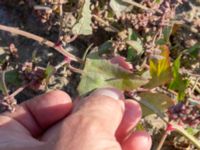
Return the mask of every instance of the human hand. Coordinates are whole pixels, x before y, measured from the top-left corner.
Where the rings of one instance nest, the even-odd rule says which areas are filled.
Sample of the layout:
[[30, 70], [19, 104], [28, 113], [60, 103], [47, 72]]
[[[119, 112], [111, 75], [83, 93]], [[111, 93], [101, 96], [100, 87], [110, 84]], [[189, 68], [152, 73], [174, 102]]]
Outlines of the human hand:
[[137, 103], [132, 100], [128, 100], [124, 101], [123, 95], [118, 91], [114, 89], [99, 89], [91, 94], [91, 95], [73, 104], [69, 96], [65, 93], [61, 91], [54, 91], [34, 98], [19, 105], [14, 113], [5, 113], [0, 116], [0, 150], [149, 150], [151, 146], [151, 137], [145, 132], [140, 131], [136, 132], [131, 132], [131, 131], [141, 118], [141, 109], [138, 103]]

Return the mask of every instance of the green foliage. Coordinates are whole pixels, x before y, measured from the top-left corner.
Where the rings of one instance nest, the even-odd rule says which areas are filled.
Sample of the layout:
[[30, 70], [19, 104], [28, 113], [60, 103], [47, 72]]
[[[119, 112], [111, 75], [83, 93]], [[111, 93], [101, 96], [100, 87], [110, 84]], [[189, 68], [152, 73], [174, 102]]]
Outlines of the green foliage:
[[146, 85], [144, 86], [147, 88], [153, 88], [158, 86], [163, 85], [169, 82], [171, 82], [170, 81], [172, 77], [170, 64], [169, 51], [168, 47], [164, 45], [160, 47], [161, 52], [160, 56], [162, 57], [161, 59], [159, 58], [154, 57], [149, 60], [150, 66], [150, 70], [151, 78], [150, 82]]
[[200, 144], [199, 140], [195, 138], [192, 134], [188, 133], [188, 131], [183, 128], [184, 127], [174, 124], [172, 124], [174, 129], [181, 134], [191, 141], [197, 148], [198, 149], [200, 149]]
[[130, 72], [129, 72], [122, 68], [117, 65], [112, 64], [110, 61], [102, 59], [89, 59], [89, 57], [86, 61], [85, 67], [81, 78], [81, 81], [78, 87], [78, 90], [81, 95], [85, 94], [97, 88], [108, 87], [114, 87], [123, 90], [132, 90], [137, 88], [147, 83], [147, 79], [146, 81], [144, 78], [134, 75]]
[[157, 3], [160, 3], [162, 1], [160, 0], [153, 0]]
[[169, 44], [170, 42], [170, 38], [172, 31], [172, 27], [170, 26], [166, 26], [163, 30], [163, 37], [157, 41], [156, 40], [156, 44], [160, 45]]
[[133, 30], [129, 29], [128, 32], [129, 30], [129, 39], [126, 43], [129, 45], [127, 53], [127, 59], [130, 61], [134, 60], [135, 58], [142, 55], [144, 51], [143, 46], [143, 44], [141, 40], [138, 36]]
[[6, 83], [11, 85], [14, 86], [20, 86], [22, 82], [20, 78], [19, 72], [16, 70], [11, 70], [13, 71], [9, 71], [5, 73], [5, 81]]
[[183, 79], [180, 73], [179, 74], [180, 64], [181, 56], [180, 56], [174, 61], [172, 69], [173, 75], [173, 79], [169, 85], [169, 89], [175, 90], [178, 91], [178, 100], [180, 101], [184, 100], [185, 95], [185, 91], [189, 83], [190, 82], [186, 79]]
[[85, 0], [85, 2], [82, 9], [81, 17], [77, 23], [75, 25], [72, 30], [73, 33], [75, 34], [84, 35], [88, 35], [92, 34], [92, 30], [91, 23], [92, 23], [91, 19], [92, 17], [90, 7], [91, 3], [90, 0]]
[[136, 125], [135, 130], [138, 131], [145, 131], [146, 130], [142, 123], [143, 122], [140, 122]]
[[50, 65], [49, 65], [46, 67], [45, 74], [46, 85], [48, 85], [50, 78], [54, 73], [56, 71], [55, 67], [54, 67]]
[[109, 53], [110, 51], [108, 50], [112, 49], [112, 41], [110, 40], [103, 43], [103, 44], [99, 46], [98, 50], [100, 55], [105, 53]]
[[[147, 92], [139, 94], [140, 98], [141, 96], [141, 101], [145, 101], [153, 107], [153, 109], [157, 109], [156, 110], [162, 113], [166, 111], [170, 106], [174, 105], [174, 103], [172, 99], [166, 95], [161, 93], [152, 93]], [[155, 113], [152, 110], [146, 107], [142, 106], [143, 117], [144, 116], [145, 116]]]
[[172, 27], [170, 26], [166, 26], [163, 30], [164, 41], [167, 43], [171, 42], [169, 41], [171, 33], [172, 33]]
[[11, 70], [13, 71], [1, 72], [0, 77], [0, 89], [3, 95], [7, 95], [8, 93], [7, 85], [18, 86], [22, 83], [19, 77], [19, 73], [15, 70]]
[[199, 131], [199, 129], [190, 127], [189, 127], [187, 128], [186, 129], [186, 130], [189, 134], [194, 135], [198, 133]]
[[110, 7], [111, 7], [113, 11], [116, 15], [117, 16], [119, 17], [120, 16], [122, 12], [126, 10], [128, 6], [126, 3], [122, 2], [122, 0], [110, 0]]
[[198, 57], [198, 56], [200, 52], [200, 43], [196, 43], [195, 45], [188, 49], [189, 54], [194, 57]]

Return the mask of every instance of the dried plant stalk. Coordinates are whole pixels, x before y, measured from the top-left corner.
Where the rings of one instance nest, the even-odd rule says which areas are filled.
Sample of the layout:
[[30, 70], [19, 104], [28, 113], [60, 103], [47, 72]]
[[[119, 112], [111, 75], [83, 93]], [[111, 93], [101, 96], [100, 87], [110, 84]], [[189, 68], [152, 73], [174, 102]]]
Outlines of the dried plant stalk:
[[66, 51], [62, 46], [56, 46], [53, 42], [41, 37], [25, 31], [23, 31], [19, 29], [12, 27], [10, 27], [3, 25], [0, 24], [0, 30], [6, 31], [11, 33], [23, 36], [36, 41], [40, 43], [55, 49], [56, 50], [60, 53], [74, 61], [81, 62], [83, 61], [79, 58]]

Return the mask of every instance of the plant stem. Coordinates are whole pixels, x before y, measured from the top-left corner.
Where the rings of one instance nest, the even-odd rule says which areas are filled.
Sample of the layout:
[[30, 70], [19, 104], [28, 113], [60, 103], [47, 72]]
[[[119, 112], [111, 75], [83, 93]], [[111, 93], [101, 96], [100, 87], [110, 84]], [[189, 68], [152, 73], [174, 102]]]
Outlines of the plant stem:
[[83, 74], [83, 70], [81, 70], [70, 65], [68, 67], [71, 71], [79, 74]]
[[132, 5], [142, 9], [146, 11], [153, 11], [151, 9], [136, 2], [131, 0], [121, 0], [124, 2]]
[[4, 96], [8, 96], [9, 94], [8, 95], [8, 91], [5, 81], [5, 71], [2, 71], [0, 74], [0, 87]]
[[175, 129], [175, 131], [179, 132], [181, 134], [191, 141], [196, 147], [200, 150], [200, 142], [193, 136], [188, 133], [186, 133], [188, 132], [184, 130], [181, 126], [174, 124], [172, 124], [174, 129]]
[[36, 41], [40, 43], [55, 49], [56, 50], [65, 56], [71, 58], [71, 60], [72, 60], [82, 63], [82, 60], [79, 58], [66, 51], [62, 46], [56, 46], [53, 42], [41, 37], [28, 32], [24, 31], [11, 27], [10, 27], [3, 25], [0, 24], [0, 30], [6, 31], [11, 33], [23, 36]]
[[66, 42], [69, 43], [70, 43], [74, 41], [78, 36], [76, 33], [74, 36], [73, 34], [73, 37], [68, 41]]
[[92, 47], [94, 44], [93, 43], [89, 45], [84, 54], [82, 58], [83, 61], [85, 62], [87, 55], [89, 51]]
[[60, 18], [60, 23], [59, 36], [60, 37], [62, 33], [63, 21], [63, 5], [62, 0], [59, 0], [58, 4], [59, 6], [59, 18], [60, 16], [59, 20]]
[[64, 61], [63, 61], [56, 66], [55, 67], [56, 71], [57, 70], [68, 63], [65, 59]]
[[[200, 142], [192, 135], [188, 133], [182, 127], [174, 123], [172, 123], [174, 124], [170, 123], [172, 126], [174, 130], [174, 131], [178, 132], [182, 135], [184, 136], [190, 141], [199, 149], [200, 149]], [[140, 100], [142, 99], [136, 96], [132, 96], [132, 100], [133, 99], [139, 103], [143, 105], [154, 112], [156, 114], [167, 124], [169, 124], [169, 122], [165, 119], [160, 111], [155, 108], [150, 104], [146, 101], [144, 100]], [[163, 138], [164, 140], [164, 137]]]
[[29, 86], [29, 84], [25, 84], [27, 85], [22, 86], [19, 88], [14, 92], [10, 95], [8, 96], [13, 97], [14, 97], [24, 90], [25, 88]]
[[197, 86], [199, 82], [200, 78], [196, 78], [193, 88], [192, 87], [191, 93], [193, 93]]
[[155, 149], [157, 150], [161, 150], [161, 148], [162, 148], [165, 141], [167, 137], [170, 132], [170, 131], [165, 130], [165, 131], [161, 139], [157, 148]]

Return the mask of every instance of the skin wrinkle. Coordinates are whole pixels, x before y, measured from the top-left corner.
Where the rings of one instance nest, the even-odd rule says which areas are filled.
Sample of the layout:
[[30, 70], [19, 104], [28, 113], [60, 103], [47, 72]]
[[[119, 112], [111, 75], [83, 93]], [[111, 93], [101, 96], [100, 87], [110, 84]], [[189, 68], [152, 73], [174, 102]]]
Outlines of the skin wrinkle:
[[[105, 126], [109, 126], [110, 122], [106, 120], [108, 120], [108, 115], [112, 116], [111, 117], [111, 119], [113, 115], [115, 115], [119, 116], [117, 122], [113, 124], [118, 124], [121, 122], [123, 115], [125, 111], [125, 107], [123, 101], [118, 100], [114, 100], [108, 96], [104, 96], [105, 95], [101, 96], [93, 96], [92, 99], [93, 99], [92, 101], [90, 96], [85, 98], [85, 104], [84, 102], [81, 106], [81, 110], [76, 108], [77, 109], [76, 111], [80, 110], [80, 113], [84, 114], [84, 113], [88, 115], [86, 116], [90, 116], [94, 118], [99, 117], [97, 118], [102, 121], [99, 122], [107, 122], [108, 124], [103, 125]], [[113, 131], [109, 128], [104, 128], [107, 129], [113, 136], [115, 133], [116, 128], [117, 130], [117, 125], [115, 130], [114, 128]], [[117, 112], [112, 108], [118, 108], [118, 110]], [[112, 114], [114, 113], [113, 112], [117, 113], [118, 114]], [[91, 106], [95, 106], [96, 107], [91, 107]], [[99, 113], [99, 112], [101, 112], [100, 116]], [[103, 107], [98, 107], [101, 106]], [[103, 108], [103, 112], [102, 110]]]
[[[38, 129], [39, 133], [42, 133], [43, 128], [41, 127], [38, 121], [32, 112], [30, 108], [29, 110], [29, 106], [28, 108], [27, 103], [25, 103], [25, 106], [23, 108], [30, 114], [34, 121], [36, 125], [39, 130]], [[26, 128], [27, 128], [22, 122], [21, 124]], [[19, 121], [20, 123], [20, 120]]]
[[[98, 140], [97, 138], [96, 141], [101, 141], [104, 143], [103, 141], [105, 141], [107, 143], [111, 140], [106, 140], [109, 138], [107, 137], [112, 137], [112, 143], [113, 142], [114, 142], [116, 146], [117, 143], [115, 138], [113, 139], [114, 136], [104, 129], [104, 126], [102, 126], [102, 122], [95, 118], [88, 115], [87, 116], [82, 112], [81, 111], [74, 114], [70, 117], [63, 123], [62, 122], [61, 128], [62, 128], [60, 132], [62, 132], [62, 129], [67, 131], [66, 132], [65, 134], [68, 136], [70, 136], [70, 140], [65, 144], [69, 147], [66, 148], [72, 150], [74, 149], [73, 146], [76, 146], [78, 143], [73, 144], [74, 142], [79, 141], [88, 141], [95, 140], [94, 138], [99, 131], [104, 131], [100, 133], [98, 134], [103, 136], [104, 137], [98, 136]], [[84, 135], [82, 136], [80, 136], [80, 134], [83, 130], [84, 131]], [[60, 150], [64, 149], [65, 148], [59, 147], [56, 148]], [[72, 132], [71, 134], [70, 129], [71, 128], [75, 129]], [[58, 138], [64, 139], [67, 137], [60, 137]], [[108, 144], [101, 144], [102, 145], [109, 145], [110, 143]], [[102, 146], [101, 150], [105, 149], [103, 147]], [[70, 146], [71, 144], [72, 146], [71, 148]], [[87, 143], [88, 145], [88, 142], [84, 142]], [[60, 145], [59, 143], [56, 144]], [[109, 149], [105, 148], [106, 149], [108, 150]], [[61, 142], [62, 144], [62, 141]]]

